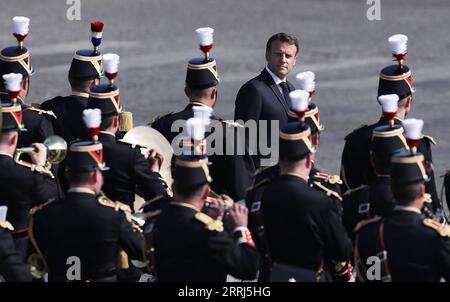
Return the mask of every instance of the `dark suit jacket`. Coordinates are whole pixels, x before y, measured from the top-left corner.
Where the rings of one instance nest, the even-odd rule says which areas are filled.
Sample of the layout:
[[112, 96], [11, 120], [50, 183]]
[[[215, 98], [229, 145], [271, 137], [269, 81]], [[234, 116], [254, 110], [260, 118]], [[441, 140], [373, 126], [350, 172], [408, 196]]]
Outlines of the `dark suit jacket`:
[[[236, 98], [235, 107], [235, 120], [241, 120], [245, 122], [251, 120], [255, 120], [259, 126], [259, 121], [264, 120], [268, 120], [267, 135], [267, 146], [271, 146], [270, 132], [271, 130], [270, 121], [275, 120], [279, 121], [280, 130], [288, 121], [288, 115], [289, 107], [270, 74], [264, 69], [261, 74], [244, 84], [239, 91]], [[262, 155], [258, 154], [252, 157], [253, 163], [247, 163], [247, 168], [252, 172], [260, 167], [260, 161]], [[291, 91], [295, 89], [291, 83], [287, 82]], [[248, 149], [248, 137], [246, 137], [246, 145]], [[261, 140], [258, 135], [258, 142]]]

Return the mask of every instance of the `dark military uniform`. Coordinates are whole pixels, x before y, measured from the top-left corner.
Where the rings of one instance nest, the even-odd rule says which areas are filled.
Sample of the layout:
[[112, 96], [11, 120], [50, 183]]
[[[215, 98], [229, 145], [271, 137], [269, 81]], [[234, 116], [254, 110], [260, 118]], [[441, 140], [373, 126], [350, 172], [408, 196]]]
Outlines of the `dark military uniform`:
[[13, 231], [13, 226], [6, 221], [0, 221], [0, 275], [8, 282], [31, 282], [31, 276], [20, 254], [17, 250], [12, 236], [10, 232]]
[[[368, 126], [364, 126], [347, 135], [345, 139], [346, 141], [342, 155], [341, 172], [341, 177], [344, 182], [343, 191], [356, 188], [362, 185], [367, 184], [374, 179], [375, 175], [373, 168], [370, 162], [370, 142], [372, 137], [372, 133], [375, 128], [383, 125], [387, 125], [387, 120], [383, 117], [376, 123]], [[426, 185], [427, 192], [431, 195], [433, 202], [433, 210], [435, 211], [442, 207], [440, 201], [436, 188], [434, 173], [431, 169], [429, 172], [431, 179]], [[431, 145], [435, 144], [434, 139], [428, 136], [424, 136], [418, 149], [420, 153], [424, 154], [427, 165], [431, 167], [432, 159]], [[401, 124], [401, 121], [396, 119], [396, 124]]]
[[[102, 281], [116, 281], [119, 252], [121, 248], [128, 254], [129, 258], [139, 261], [143, 266], [145, 265], [144, 240], [141, 232], [133, 228], [126, 216], [126, 212], [131, 213], [131, 209], [126, 205], [112, 201], [103, 196], [97, 196], [95, 192], [82, 185], [78, 187], [71, 187], [63, 199], [45, 204], [32, 210], [32, 234], [34, 238], [33, 243], [40, 258], [45, 258], [48, 270], [50, 281], [66, 281], [68, 277], [67, 272], [67, 263], [68, 257], [75, 256], [79, 258], [81, 266], [80, 276], [82, 280]], [[103, 151], [102, 144], [97, 142], [82, 141], [71, 144], [66, 160], [66, 170], [75, 175], [101, 171], [107, 171], [108, 169], [103, 160]], [[95, 185], [99, 185], [102, 179], [96, 179]]]
[[144, 261], [144, 242], [141, 233], [133, 229], [131, 223], [126, 219], [125, 214], [116, 203], [87, 191], [70, 189], [65, 198], [51, 203], [35, 213], [34, 224], [34, 235], [38, 246], [46, 256], [49, 276], [49, 281], [67, 281], [67, 259], [72, 256], [79, 257], [81, 265], [81, 280], [97, 280], [102, 279], [113, 281], [116, 274], [116, 268], [119, 254], [121, 247], [131, 259]]
[[[26, 105], [18, 98], [18, 102], [22, 107], [22, 121], [27, 131], [22, 132], [19, 138], [17, 147], [20, 148], [25, 147], [29, 147], [33, 143], [42, 143], [45, 139], [54, 134], [52, 123], [52, 120], [56, 118], [56, 117], [52, 112], [46, 111]], [[9, 96], [5, 93], [0, 93], [0, 97], [2, 102], [7, 103], [11, 102]]]
[[[245, 196], [246, 190], [250, 184], [250, 178], [245, 167], [244, 156], [240, 155], [217, 155], [208, 156], [211, 163], [210, 169], [213, 182], [211, 186], [214, 191], [220, 194], [226, 194], [236, 200], [242, 200]], [[198, 103], [191, 103], [182, 111], [165, 116], [152, 123], [151, 127], [162, 133], [165, 138], [171, 143], [176, 136], [180, 134], [179, 131], [172, 133], [171, 128], [174, 121], [181, 120], [186, 120], [193, 117], [194, 113], [192, 107], [205, 105]], [[211, 127], [222, 127], [223, 139], [223, 152], [226, 152], [227, 145], [235, 145], [227, 134], [227, 127], [235, 127], [234, 125], [227, 123], [216, 117], [212, 116], [211, 119], [212, 120]], [[214, 133], [208, 133], [206, 139], [214, 137]], [[238, 129], [234, 128], [235, 133], [234, 138], [238, 137], [237, 136]]]
[[[406, 207], [399, 207], [391, 215], [384, 219], [378, 218], [361, 222], [357, 229], [357, 238], [355, 260], [358, 270], [358, 278], [368, 282], [366, 271], [371, 267], [367, 265], [367, 258], [371, 256], [378, 256], [386, 250], [387, 262], [381, 261], [381, 275], [384, 281], [423, 282], [439, 282], [441, 277], [450, 280], [450, 232], [449, 227], [427, 218], [422, 217], [419, 210]], [[379, 241], [382, 235], [383, 242]]]
[[230, 274], [237, 278], [246, 279], [251, 279], [255, 278], [258, 266], [256, 250], [247, 243], [237, 244], [230, 235], [224, 230], [222, 222], [215, 220], [188, 204], [180, 203], [173, 203], [162, 213], [155, 226], [155, 249], [157, 276], [160, 281], [196, 282], [203, 281], [214, 282], [226, 280], [226, 275]]
[[[261, 206], [265, 235], [273, 263], [271, 275], [271, 280], [278, 281], [287, 281], [289, 276], [293, 277], [298, 281], [315, 281], [319, 279], [323, 271], [334, 273], [338, 277], [348, 280], [351, 276], [351, 267], [349, 263], [352, 248], [351, 243], [341, 223], [341, 205], [318, 190], [312, 188], [310, 183], [299, 175], [292, 173], [283, 173], [278, 176], [266, 186], [261, 198]], [[280, 131], [280, 161], [287, 162], [295, 162], [306, 159], [315, 150], [310, 140], [311, 131], [309, 126], [302, 122], [290, 122]]]
[[[342, 154], [341, 171], [341, 178], [344, 180], [343, 193], [347, 190], [356, 188], [369, 183], [374, 179], [375, 174], [370, 163], [370, 142], [372, 138], [372, 133], [375, 128], [379, 126], [388, 124], [388, 121], [383, 115], [377, 123], [370, 125], [366, 125], [354, 131], [346, 136], [344, 149]], [[406, 51], [403, 57], [395, 57], [399, 64], [386, 66], [382, 69], [379, 76], [378, 97], [384, 95], [397, 94], [400, 102], [409, 98], [409, 102], [412, 102], [412, 94], [414, 90], [412, 78], [412, 72], [408, 66], [404, 64], [404, 58]], [[433, 202], [433, 211], [436, 211], [442, 207], [437, 193], [432, 166], [432, 158], [431, 145], [435, 144], [434, 139], [428, 136], [424, 136], [417, 150], [425, 156], [425, 161], [428, 167], [428, 173], [431, 179], [426, 185], [427, 192], [431, 195]], [[396, 118], [395, 124], [402, 124], [401, 120]]]
[[[23, 257], [25, 257], [28, 239], [28, 214], [30, 209], [34, 206], [47, 201], [48, 199], [57, 198], [58, 195], [56, 183], [51, 172], [42, 167], [24, 161], [14, 162], [12, 154], [0, 153], [0, 184], [1, 188], [0, 193], [0, 205], [8, 205], [8, 219], [16, 230], [12, 233], [18, 244]], [[18, 129], [23, 127], [21, 116], [21, 108], [18, 104], [14, 105], [2, 103], [2, 114], [3, 120], [2, 131], [18, 131]]]
[[393, 198], [390, 186], [390, 176], [382, 176], [378, 175], [369, 185], [362, 185], [355, 189], [347, 191], [343, 196], [343, 200], [342, 204], [343, 208], [343, 215], [342, 217], [343, 223], [346, 228], [349, 235], [353, 240], [354, 237], [354, 230], [358, 222], [368, 219], [375, 216], [379, 216], [384, 217], [388, 215], [393, 211], [394, 205], [394, 198]]
[[159, 173], [153, 172], [147, 159], [143, 156], [138, 148], [133, 148], [128, 144], [117, 142], [113, 133], [101, 132], [99, 135], [99, 141], [103, 144], [104, 152], [104, 159], [106, 163], [111, 169], [105, 172], [105, 183], [102, 189], [106, 195], [113, 200], [117, 200], [126, 204], [133, 208], [133, 204], [135, 199], [136, 187], [143, 196], [145, 200], [149, 200], [159, 196], [167, 196], [166, 186]]
[[[358, 279], [366, 281], [416, 281], [438, 282], [441, 277], [450, 278], [450, 228], [446, 225], [442, 225], [436, 221], [428, 218], [424, 219], [418, 206], [421, 202], [423, 183], [429, 179], [424, 166], [424, 156], [411, 148], [410, 152], [401, 152], [394, 155], [391, 160], [390, 172], [394, 198], [399, 197], [403, 199], [396, 200], [396, 205], [393, 212], [383, 219], [378, 217], [363, 221], [356, 227], [355, 248], [355, 263], [358, 270]], [[377, 270], [370, 269], [374, 264], [372, 256], [378, 257], [380, 266]], [[381, 272], [378, 276], [371, 275], [375, 271]], [[416, 196], [406, 197], [414, 192]]]
[[341, 223], [340, 213], [341, 215], [340, 204], [311, 188], [305, 180], [293, 175], [280, 175], [277, 179], [268, 185], [264, 192], [261, 204], [264, 221], [265, 230], [272, 260], [279, 263], [296, 266], [313, 271], [317, 271], [332, 262], [336, 265], [350, 259], [352, 248], [351, 244]]
[[44, 102], [40, 105], [40, 109], [45, 110], [51, 110], [57, 117], [56, 119], [52, 119], [53, 127], [55, 134], [60, 136], [68, 142], [71, 142], [79, 138], [86, 138], [87, 136], [86, 130], [82, 120], [82, 111], [87, 108], [88, 100], [88, 93], [73, 92], [70, 96], [63, 97], [59, 96]]

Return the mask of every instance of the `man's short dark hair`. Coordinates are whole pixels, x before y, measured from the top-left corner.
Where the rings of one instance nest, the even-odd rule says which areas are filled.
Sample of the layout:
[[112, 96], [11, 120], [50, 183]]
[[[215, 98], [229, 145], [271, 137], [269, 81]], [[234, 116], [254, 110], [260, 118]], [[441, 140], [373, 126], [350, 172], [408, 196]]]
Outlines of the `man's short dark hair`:
[[299, 50], [299, 43], [297, 38], [291, 34], [290, 33], [286, 33], [280, 32], [282, 33], [273, 34], [275, 35], [271, 36], [267, 42], [266, 47], [266, 53], [270, 53], [271, 51], [271, 46], [273, 42], [278, 40], [284, 43], [288, 43], [290, 45], [295, 45], [296, 47], [296, 55], [298, 54]]
[[396, 204], [404, 206], [409, 206], [417, 197], [419, 195], [421, 183], [416, 183], [412, 184], [404, 185], [399, 185], [391, 184], [391, 188], [395, 201]]
[[100, 130], [103, 131], [104, 131], [112, 126], [114, 117], [118, 115], [111, 115], [113, 116], [102, 117], [101, 125], [100, 126]]
[[91, 84], [94, 79], [87, 80], [83, 80], [72, 77], [69, 74], [68, 79], [68, 80], [73, 90], [82, 91], [88, 91]]
[[66, 172], [67, 180], [68, 178], [69, 183], [74, 184], [82, 184], [86, 183], [90, 180], [93, 175], [94, 172], [80, 172], [67, 169]]
[[186, 88], [185, 90], [186, 94], [191, 101], [194, 101], [203, 99], [209, 97], [211, 94], [212, 89], [213, 89], [217, 86], [212, 86], [214, 87], [211, 87], [203, 89], [195, 89], [187, 87]]
[[184, 185], [181, 183], [174, 182], [172, 186], [174, 193], [184, 199], [188, 199], [192, 198], [201, 194], [206, 184], [204, 184], [193, 186], [188, 186]]

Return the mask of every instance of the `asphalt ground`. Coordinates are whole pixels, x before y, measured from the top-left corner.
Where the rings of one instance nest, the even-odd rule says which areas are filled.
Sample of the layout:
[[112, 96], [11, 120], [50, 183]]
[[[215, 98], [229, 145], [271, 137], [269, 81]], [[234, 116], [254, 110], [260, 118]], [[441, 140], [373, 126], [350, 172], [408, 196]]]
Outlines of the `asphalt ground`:
[[[298, 72], [309, 70], [316, 72], [316, 92], [315, 101], [320, 107], [322, 120], [326, 128], [323, 134], [317, 160], [318, 166], [325, 171], [338, 174], [345, 135], [361, 125], [375, 122], [381, 113], [376, 98], [379, 70], [392, 62], [387, 38], [392, 34], [403, 33], [409, 36], [407, 64], [412, 68], [416, 91], [411, 117], [425, 119], [424, 132], [434, 137], [437, 142], [433, 152], [436, 175], [441, 175], [450, 165], [449, 151], [450, 147], [449, 115], [450, 45], [449, 25], [450, 5], [449, 0], [403, 0], [395, 1], [379, 0], [381, 20], [370, 21], [366, 18], [369, 6], [365, 0], [240, 0], [134, 0], [130, 1], [108, 0], [80, 0], [80, 20], [68, 21], [66, 14], [69, 7], [64, 0], [0, 0], [0, 47], [14, 45], [15, 41], [10, 31], [12, 16], [23, 15], [31, 18], [31, 32], [25, 43], [32, 55], [32, 62], [37, 72], [31, 81], [31, 91], [27, 102], [39, 102], [55, 96], [68, 94], [67, 72], [74, 50], [82, 48], [91, 48], [89, 22], [97, 18], [105, 23], [102, 52], [115, 52], [121, 56], [120, 71], [118, 82], [124, 108], [133, 112], [136, 125], [143, 125], [158, 115], [183, 109], [187, 102], [183, 90], [186, 66], [189, 59], [200, 55], [194, 31], [198, 27], [210, 26], [215, 28], [215, 43], [212, 55], [217, 59], [221, 80], [218, 103], [214, 113], [227, 119], [233, 117], [235, 97], [239, 88], [244, 82], [260, 73], [265, 64], [264, 55], [265, 42], [275, 32], [288, 31], [299, 37], [301, 45], [298, 61], [291, 78]], [[438, 176], [438, 190], [441, 186], [441, 180]]]

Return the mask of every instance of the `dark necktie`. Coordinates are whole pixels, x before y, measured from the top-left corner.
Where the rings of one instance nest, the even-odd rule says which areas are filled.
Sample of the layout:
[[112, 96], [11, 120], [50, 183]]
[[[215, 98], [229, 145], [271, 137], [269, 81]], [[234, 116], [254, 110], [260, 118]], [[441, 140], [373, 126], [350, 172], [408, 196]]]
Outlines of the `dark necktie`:
[[288, 84], [286, 82], [282, 82], [279, 84], [282, 89], [284, 98], [286, 103], [289, 109], [290, 107], [291, 109], [291, 98], [290, 100], [289, 92], [290, 92]]

